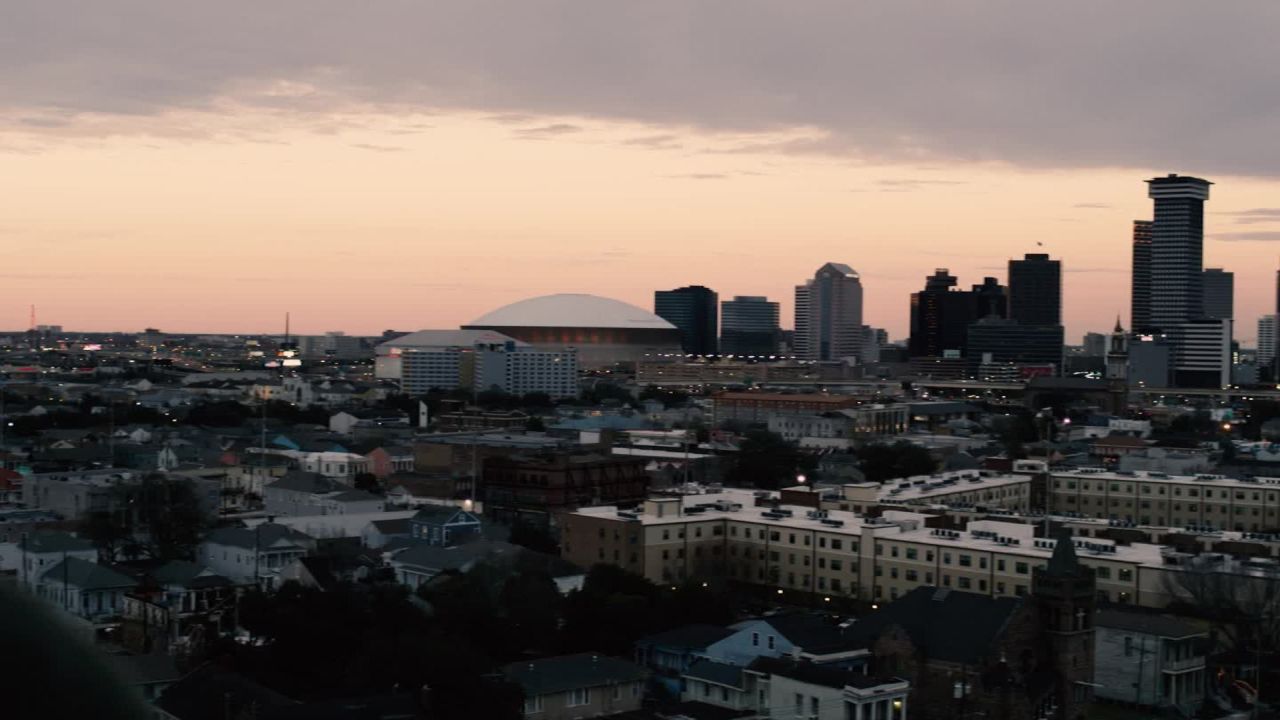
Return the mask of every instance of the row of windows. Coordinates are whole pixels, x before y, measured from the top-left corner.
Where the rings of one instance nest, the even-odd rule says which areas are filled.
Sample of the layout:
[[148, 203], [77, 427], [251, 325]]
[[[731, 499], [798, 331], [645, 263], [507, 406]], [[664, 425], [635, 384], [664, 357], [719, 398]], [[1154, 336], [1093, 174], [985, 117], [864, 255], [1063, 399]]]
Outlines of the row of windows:
[[[1214, 496], [1224, 499], [1249, 500], [1263, 502], [1263, 492], [1255, 491], [1203, 488], [1203, 497], [1211, 500]], [[1166, 495], [1166, 487], [1162, 485], [1155, 485], [1156, 491], [1152, 491], [1152, 485], [1144, 484], [1139, 486], [1142, 494]], [[1096, 482], [1096, 490], [1100, 492], [1122, 492], [1120, 483], [1110, 483], [1109, 488], [1105, 482]], [[1056, 480], [1055, 488], [1062, 489], [1075, 490], [1077, 485], [1075, 480]], [[1200, 497], [1201, 488], [1186, 488], [1186, 497]], [[1267, 492], [1265, 502], [1277, 502], [1278, 497], [1276, 492]], [[1123, 484], [1123, 493], [1134, 493], [1134, 484]], [[1174, 486], [1172, 495], [1176, 497], [1183, 497], [1183, 488]], [[1092, 483], [1086, 482], [1080, 482], [1080, 491], [1089, 491]]]

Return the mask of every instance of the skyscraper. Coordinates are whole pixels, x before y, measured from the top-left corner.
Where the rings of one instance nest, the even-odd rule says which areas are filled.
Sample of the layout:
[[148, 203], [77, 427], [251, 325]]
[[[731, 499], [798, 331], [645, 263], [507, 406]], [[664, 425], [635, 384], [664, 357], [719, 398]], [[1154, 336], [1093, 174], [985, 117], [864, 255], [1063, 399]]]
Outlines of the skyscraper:
[[969, 291], [954, 290], [958, 280], [942, 267], [927, 278], [924, 290], [911, 294], [911, 333], [908, 346], [909, 355], [913, 357], [963, 357], [966, 352], [968, 327], [980, 319], [989, 318], [1007, 318], [1007, 297], [1004, 289], [995, 278], [987, 277], [980, 285], [973, 285]]
[[1277, 314], [1262, 315], [1257, 321], [1257, 364], [1260, 369], [1270, 368], [1276, 359], [1277, 351], [1276, 343], [1277, 339]]
[[1234, 275], [1219, 268], [1206, 268], [1202, 274], [1203, 304], [1203, 316], [1212, 319], [1233, 319], [1234, 315], [1233, 311]]
[[683, 350], [687, 353], [709, 355], [716, 353], [718, 337], [718, 296], [714, 291], [702, 286], [688, 286], [672, 290], [655, 292], [654, 313], [672, 324], [680, 331]]
[[1209, 197], [1210, 182], [1199, 178], [1171, 175], [1149, 180], [1149, 196], [1154, 202], [1151, 251], [1151, 324], [1162, 330], [1178, 324], [1199, 319], [1203, 311], [1202, 274], [1203, 268], [1203, 231], [1204, 203]]
[[796, 301], [795, 344], [797, 355], [810, 360], [838, 360], [859, 355], [862, 332], [862, 287], [858, 273], [847, 265], [840, 263], [827, 263], [816, 272], [813, 279], [796, 288]]
[[1132, 245], [1131, 324], [1131, 329], [1135, 332], [1145, 331], [1151, 328], [1151, 267], [1152, 221], [1142, 220], [1135, 220], [1133, 224]]
[[721, 354], [741, 356], [766, 356], [778, 354], [780, 304], [759, 296], [735, 296], [732, 300], [721, 302], [721, 327], [720, 350]]
[[1009, 318], [1023, 325], [1040, 326], [1061, 326], [1061, 261], [1050, 260], [1048, 254], [1026, 254], [1022, 260], [1010, 260], [1008, 270]]

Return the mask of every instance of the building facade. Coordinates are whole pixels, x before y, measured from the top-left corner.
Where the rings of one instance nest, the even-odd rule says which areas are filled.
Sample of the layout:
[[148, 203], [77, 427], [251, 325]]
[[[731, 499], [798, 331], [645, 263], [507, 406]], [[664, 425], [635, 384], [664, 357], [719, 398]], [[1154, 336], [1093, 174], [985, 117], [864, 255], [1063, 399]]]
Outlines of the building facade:
[[859, 274], [847, 265], [840, 263], [827, 263], [818, 270], [812, 280], [796, 288], [795, 350], [797, 356], [810, 360], [838, 360], [858, 357], [862, 340], [863, 290]]
[[1135, 332], [1144, 332], [1152, 328], [1151, 306], [1152, 260], [1151, 262], [1153, 222], [1148, 220], [1135, 220], [1133, 224], [1132, 237], [1131, 317], [1131, 326]]
[[720, 354], [739, 356], [773, 356], [779, 353], [779, 304], [761, 296], [736, 296], [732, 299], [721, 303], [721, 325]]
[[1202, 278], [1203, 304], [1202, 314], [1204, 318], [1234, 320], [1234, 274], [1219, 268], [1208, 268], [1203, 271]]
[[685, 353], [700, 355], [717, 354], [718, 334], [718, 294], [705, 286], [689, 286], [667, 291], [656, 291], [654, 295], [654, 314], [668, 321], [680, 331], [682, 347]]
[[1199, 318], [1203, 310], [1203, 229], [1204, 203], [1209, 197], [1210, 182], [1199, 178], [1171, 175], [1148, 180], [1149, 196], [1154, 202], [1151, 251], [1151, 324], [1162, 329]]
[[1062, 291], [1061, 286], [1061, 261], [1050, 259], [1048, 254], [1038, 253], [1027, 253], [1022, 260], [1010, 260], [1008, 272], [1009, 292], [1009, 318], [1023, 325], [1052, 326], [1061, 324]]

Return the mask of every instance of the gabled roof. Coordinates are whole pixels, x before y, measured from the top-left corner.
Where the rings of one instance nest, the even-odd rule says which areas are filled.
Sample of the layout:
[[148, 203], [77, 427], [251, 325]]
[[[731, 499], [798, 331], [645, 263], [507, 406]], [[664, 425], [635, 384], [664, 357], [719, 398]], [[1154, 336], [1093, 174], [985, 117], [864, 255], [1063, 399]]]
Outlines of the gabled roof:
[[248, 549], [269, 547], [282, 540], [298, 544], [308, 543], [312, 539], [309, 535], [277, 523], [264, 523], [252, 528], [219, 528], [208, 533], [205, 538], [206, 543], [224, 545]]
[[705, 658], [700, 658], [684, 673], [685, 677], [701, 680], [724, 686], [740, 689], [745, 687], [743, 672], [743, 667], [713, 661]]
[[492, 555], [501, 555], [521, 552], [523, 548], [508, 543], [484, 540], [479, 540], [468, 543], [447, 547], [417, 543], [393, 556], [392, 563], [405, 565], [426, 571], [441, 572], [449, 570], [463, 570], [473, 563]]
[[314, 493], [325, 493], [344, 490], [349, 487], [318, 473], [298, 470], [292, 470], [287, 472], [279, 479], [265, 486], [269, 489]]
[[501, 670], [508, 680], [521, 686], [527, 697], [566, 692], [574, 689], [599, 687], [612, 684], [641, 681], [649, 675], [643, 667], [623, 659], [587, 653], [577, 654], [509, 664]]
[[[863, 648], [848, 631], [840, 629], [825, 616], [817, 614], [797, 611], [755, 619], [767, 623], [789, 642], [806, 653], [820, 655]], [[745, 625], [741, 622], [737, 627]]]
[[397, 518], [399, 519], [376, 520], [370, 522], [378, 532], [390, 535], [390, 534], [407, 535], [410, 531], [410, 522], [408, 518]]
[[636, 643], [641, 644], [685, 650], [704, 650], [711, 645], [734, 634], [735, 630], [708, 624], [691, 624], [641, 638]]
[[133, 587], [138, 584], [136, 580], [109, 567], [74, 557], [67, 557], [44, 573], [41, 577], [43, 582], [66, 583], [84, 590], [123, 588]]
[[1094, 622], [1097, 627], [1110, 628], [1174, 639], [1193, 637], [1207, 634], [1207, 630], [1197, 626], [1191, 622], [1174, 616], [1118, 609], [1107, 609], [1099, 612]]
[[439, 505], [421, 508], [412, 518], [412, 522], [438, 525], [451, 524], [477, 524], [481, 521], [473, 514], [454, 506]]
[[31, 553], [54, 553], [87, 551], [95, 549], [93, 543], [84, 538], [80, 538], [65, 532], [51, 531], [38, 531], [28, 536], [25, 543], [25, 551]]
[[896, 678], [884, 678], [865, 675], [861, 671], [832, 665], [818, 664], [785, 658], [759, 657], [747, 667], [752, 671], [789, 678], [805, 683], [837, 689], [848, 687], [864, 689], [904, 682]]
[[855, 623], [850, 629], [850, 638], [863, 647], [870, 647], [890, 626], [900, 626], [910, 637], [913, 644], [929, 658], [946, 661], [971, 663], [981, 658], [994, 644], [1012, 617], [1023, 605], [1023, 598], [995, 597], [922, 585]]

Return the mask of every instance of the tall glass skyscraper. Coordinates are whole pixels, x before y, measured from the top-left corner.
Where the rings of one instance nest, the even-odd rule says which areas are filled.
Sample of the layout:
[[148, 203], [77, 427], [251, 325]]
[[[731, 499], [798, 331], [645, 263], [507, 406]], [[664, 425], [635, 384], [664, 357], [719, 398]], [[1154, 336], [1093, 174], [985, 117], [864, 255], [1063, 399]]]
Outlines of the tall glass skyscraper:
[[1171, 175], [1149, 180], [1149, 196], [1154, 202], [1151, 253], [1151, 324], [1161, 329], [1201, 318], [1203, 314], [1203, 294], [1202, 290], [1204, 205], [1209, 196], [1210, 182], [1199, 178]]
[[718, 331], [718, 294], [703, 286], [688, 286], [668, 291], [655, 291], [654, 313], [672, 324], [680, 331], [683, 350], [688, 354], [709, 355], [717, 353]]
[[1203, 271], [1202, 278], [1203, 306], [1203, 316], [1212, 319], [1234, 319], [1234, 274], [1219, 268], [1208, 268]]
[[1131, 331], [1142, 332], [1151, 329], [1151, 266], [1152, 220], [1135, 220], [1133, 224], [1132, 247], [1131, 323]]

